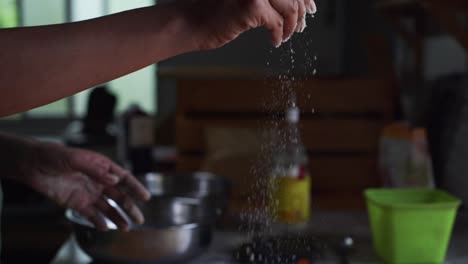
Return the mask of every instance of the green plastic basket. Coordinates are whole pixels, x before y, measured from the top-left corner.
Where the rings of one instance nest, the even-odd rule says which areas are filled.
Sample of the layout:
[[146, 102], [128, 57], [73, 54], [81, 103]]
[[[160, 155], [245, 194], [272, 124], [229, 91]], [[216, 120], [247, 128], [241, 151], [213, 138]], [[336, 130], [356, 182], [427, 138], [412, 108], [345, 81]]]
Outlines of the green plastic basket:
[[443, 191], [424, 189], [370, 189], [365, 191], [374, 247], [378, 256], [386, 263], [399, 264], [405, 263], [438, 264], [444, 262], [458, 208], [461, 204], [460, 200]]

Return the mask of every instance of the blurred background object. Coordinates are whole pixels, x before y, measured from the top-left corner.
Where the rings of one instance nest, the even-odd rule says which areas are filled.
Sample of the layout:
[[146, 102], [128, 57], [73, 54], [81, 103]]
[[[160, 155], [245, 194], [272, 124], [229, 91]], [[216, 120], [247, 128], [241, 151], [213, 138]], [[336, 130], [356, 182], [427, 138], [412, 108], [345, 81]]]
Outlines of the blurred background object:
[[425, 128], [416, 128], [410, 127], [408, 123], [399, 121], [391, 124], [383, 129], [382, 135], [380, 140], [379, 163], [379, 168], [381, 172], [384, 187], [401, 188], [435, 188], [433, 174], [432, 158], [429, 153], [427, 135]]
[[136, 174], [140, 174], [154, 170], [153, 153], [155, 131], [154, 124], [154, 118], [142, 110], [140, 106], [136, 104], [131, 104], [128, 109], [121, 114], [118, 121], [118, 140], [117, 151], [119, 162], [128, 170]]
[[112, 126], [114, 123], [114, 114], [117, 101], [116, 96], [109, 92], [106, 86], [101, 86], [94, 89], [89, 95], [86, 114], [82, 121], [76, 121], [71, 123], [65, 132], [64, 137], [65, 143], [70, 146], [79, 147], [83, 148], [88, 147], [107, 145], [114, 146], [116, 142], [116, 137], [115, 132], [112, 131]]

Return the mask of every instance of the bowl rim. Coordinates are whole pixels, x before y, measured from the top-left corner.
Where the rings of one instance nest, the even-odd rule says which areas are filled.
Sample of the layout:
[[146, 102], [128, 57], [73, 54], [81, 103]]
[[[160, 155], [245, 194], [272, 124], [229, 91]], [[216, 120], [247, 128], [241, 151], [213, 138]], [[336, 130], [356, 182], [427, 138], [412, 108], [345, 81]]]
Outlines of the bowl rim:
[[[202, 226], [200, 223], [194, 222], [187, 223], [160, 228], [156, 227], [152, 228], [145, 227], [144, 225], [136, 225], [131, 227], [127, 233], [131, 231], [135, 231], [158, 230], [171, 230], [178, 229], [176, 230], [185, 229], [194, 229]], [[65, 211], [65, 216], [69, 222], [75, 225], [82, 227], [89, 228], [95, 230], [95, 228], [93, 224], [83, 217], [78, 217], [73, 213], [78, 213], [70, 208]], [[107, 227], [110, 229], [106, 232], [120, 231], [115, 224], [111, 221], [112, 225]]]
[[[159, 227], [148, 228], [144, 225], [139, 225], [132, 222], [129, 223], [130, 225], [129, 231], [148, 230], [160, 230], [183, 229], [193, 229], [198, 227], [202, 224], [195, 219], [191, 219], [187, 223], [170, 225], [171, 226], [157, 228]], [[73, 224], [88, 228], [95, 229], [95, 225], [75, 210], [69, 208], [65, 210], [65, 216], [69, 222]], [[175, 197], [165, 197], [172, 200], [179, 201], [186, 205], [200, 207], [201, 205], [201, 201], [195, 198], [183, 197], [173, 196]], [[115, 224], [115, 223], [100, 212], [99, 211], [100, 216], [104, 219], [107, 224], [109, 231], [116, 231], [120, 230]], [[121, 210], [120, 214], [125, 214], [122, 209], [118, 208], [118, 210]], [[129, 219], [129, 216], [125, 215], [125, 217]], [[159, 196], [155, 199], [161, 199]], [[112, 205], [116, 207], [116, 204]]]
[[[367, 202], [377, 205], [381, 207], [389, 208], [394, 209], [427, 209], [444, 208], [457, 209], [461, 204], [461, 200], [447, 192], [439, 189], [417, 188], [369, 188], [364, 191], [364, 195]], [[382, 199], [381, 200], [381, 196], [391, 196], [400, 195], [403, 194], [430, 194], [439, 196], [439, 198], [443, 198], [442, 200], [429, 203], [408, 202], [396, 201], [390, 201]]]

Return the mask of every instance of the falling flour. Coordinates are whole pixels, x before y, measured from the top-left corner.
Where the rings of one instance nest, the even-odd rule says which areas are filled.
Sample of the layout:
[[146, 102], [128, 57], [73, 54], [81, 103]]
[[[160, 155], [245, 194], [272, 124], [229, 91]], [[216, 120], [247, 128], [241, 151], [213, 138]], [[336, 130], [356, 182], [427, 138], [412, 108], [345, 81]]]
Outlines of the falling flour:
[[[283, 148], [289, 139], [285, 137], [285, 132], [281, 125], [284, 115], [283, 111], [277, 111], [280, 109], [284, 109], [289, 106], [297, 106], [296, 90], [301, 87], [303, 81], [318, 73], [315, 68], [318, 60], [317, 55], [311, 52], [311, 47], [312, 41], [300, 35], [296, 34], [291, 40], [283, 44], [279, 49], [271, 50], [270, 55], [278, 55], [278, 60], [273, 61], [271, 56], [266, 63], [267, 68], [274, 73], [265, 78], [265, 85], [271, 89], [271, 94], [263, 99], [262, 105], [264, 112], [269, 113], [267, 120], [261, 122], [263, 140], [257, 161], [251, 169], [251, 173], [256, 177], [251, 191], [252, 195], [247, 200], [248, 205], [251, 209], [241, 215], [244, 224], [240, 228], [239, 230], [246, 231], [250, 238], [274, 235], [278, 231], [275, 223], [277, 202], [274, 201], [273, 193], [275, 192], [275, 187], [271, 180], [270, 175], [273, 165], [272, 157]], [[312, 105], [310, 94], [300, 100], [306, 101], [306, 105]], [[299, 62], [298, 58], [304, 59], [301, 70], [297, 66]], [[300, 109], [304, 112], [315, 113], [315, 109]], [[279, 74], [274, 72], [278, 66], [282, 69]]]

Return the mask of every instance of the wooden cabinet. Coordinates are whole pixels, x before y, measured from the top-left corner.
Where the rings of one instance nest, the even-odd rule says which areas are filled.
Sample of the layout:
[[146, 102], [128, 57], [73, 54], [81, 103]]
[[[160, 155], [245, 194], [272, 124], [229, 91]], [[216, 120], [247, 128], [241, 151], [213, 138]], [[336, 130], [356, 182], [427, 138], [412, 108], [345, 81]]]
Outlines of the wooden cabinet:
[[[301, 130], [302, 138], [309, 154], [313, 186], [314, 206], [329, 208], [348, 208], [365, 207], [361, 192], [366, 188], [380, 185], [377, 167], [377, 155], [379, 134], [384, 125], [392, 119], [394, 101], [392, 82], [385, 79], [361, 79], [335, 78], [303, 81], [294, 85], [293, 89], [297, 96], [299, 108], [304, 112], [301, 119]], [[220, 78], [213, 79], [183, 78], [177, 81], [178, 100], [177, 101], [176, 142], [179, 153], [178, 170], [189, 171], [200, 169], [207, 153], [206, 132], [208, 127], [243, 128], [260, 129], [272, 119], [281, 115], [286, 107], [287, 100], [281, 96], [282, 90], [280, 82], [269, 82], [262, 79]]]

